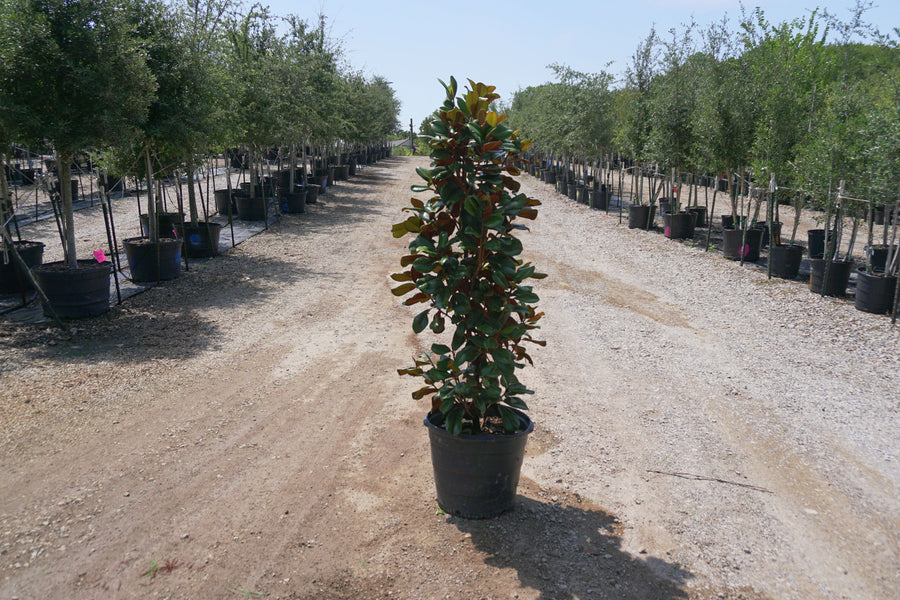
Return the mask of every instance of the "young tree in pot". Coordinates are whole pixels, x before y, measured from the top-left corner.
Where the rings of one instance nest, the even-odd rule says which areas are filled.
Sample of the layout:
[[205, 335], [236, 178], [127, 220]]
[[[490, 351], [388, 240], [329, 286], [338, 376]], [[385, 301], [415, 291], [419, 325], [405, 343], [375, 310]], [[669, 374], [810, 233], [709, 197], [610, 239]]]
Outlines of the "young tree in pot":
[[[649, 206], [643, 206], [643, 182], [645, 166], [650, 157], [650, 141], [652, 113], [650, 100], [652, 95], [654, 83], [658, 78], [658, 50], [659, 38], [652, 27], [647, 38], [641, 42], [633, 55], [631, 64], [626, 71], [626, 83], [624, 96], [626, 109], [616, 136], [618, 145], [635, 160], [636, 164], [632, 172], [633, 205], [629, 207], [629, 227], [634, 228], [650, 229], [653, 224], [656, 198], [662, 186], [651, 186]], [[622, 186], [620, 178], [620, 191]]]
[[106, 312], [109, 307], [109, 262], [77, 261], [71, 187], [71, 165], [76, 152], [128, 137], [145, 116], [155, 88], [154, 79], [146, 64], [142, 41], [133, 35], [128, 20], [130, 3], [119, 0], [82, 0], [78, 2], [63, 0], [4, 0], [0, 5], [0, 92], [4, 97], [0, 103], [9, 110], [15, 138], [23, 142], [48, 140], [57, 153], [63, 220], [62, 241], [65, 263], [49, 263], [35, 270], [42, 288], [56, 313], [64, 317], [82, 317]]
[[154, 196], [154, 168], [151, 153], [157, 152], [180, 159], [184, 154], [184, 148], [189, 147], [197, 124], [202, 123], [205, 108], [197, 101], [204, 84], [194, 79], [204, 71], [192, 59], [190, 40], [182, 29], [185, 24], [181, 16], [159, 0], [140, 0], [135, 3], [132, 18], [136, 34], [145, 41], [149, 65], [157, 83], [157, 94], [140, 126], [139, 153], [147, 183], [147, 236], [123, 239], [132, 279], [141, 282], [175, 279], [180, 275], [183, 246], [184, 214], [180, 209], [173, 214], [162, 213], [162, 201]]
[[173, 141], [182, 157], [188, 177], [188, 219], [183, 228], [184, 251], [187, 257], [198, 258], [217, 255], [221, 226], [209, 219], [208, 199], [201, 212], [197, 197], [197, 187], [194, 182], [198, 159], [224, 145], [230, 127], [224, 113], [228, 102], [223, 102], [223, 96], [228, 97], [228, 76], [224, 69], [223, 42], [226, 17], [237, 9], [231, 0], [192, 0], [178, 12], [179, 37], [182, 44], [182, 56], [178, 66], [178, 79], [182, 85], [176, 90], [181, 124]]
[[677, 184], [681, 171], [692, 162], [696, 140], [693, 128], [693, 116], [697, 106], [696, 77], [696, 61], [690, 60], [695, 50], [692, 35], [694, 24], [690, 23], [680, 34], [675, 28], [669, 30], [671, 39], [664, 42], [661, 63], [666, 72], [655, 83], [650, 97], [652, 126], [649, 137], [651, 153], [659, 164], [672, 174], [672, 186], [676, 190], [671, 201], [670, 215], [663, 214], [666, 237], [681, 239], [693, 237], [693, 224], [691, 215], [680, 212], [682, 186]]
[[[515, 232], [528, 229], [519, 220], [536, 218], [538, 201], [519, 193], [520, 153], [531, 145], [503, 123], [505, 116], [491, 111], [490, 104], [498, 98], [493, 87], [470, 81], [471, 90], [457, 99], [457, 82], [451, 78], [444, 105], [433, 114], [432, 133], [428, 140], [433, 166], [416, 169], [426, 185], [412, 187], [415, 192], [431, 192], [435, 195], [425, 201], [413, 198], [405, 209], [413, 215], [393, 227], [394, 237], [414, 236], [400, 264], [407, 269], [391, 276], [402, 284], [392, 290], [397, 297], [413, 293], [405, 305], [424, 303], [429, 306], [412, 320], [416, 334], [428, 328], [441, 335], [449, 324], [453, 329], [449, 345], [437, 343], [400, 374], [422, 377], [426, 385], [412, 394], [415, 399], [431, 396], [431, 411], [427, 417], [439, 505], [447, 512], [467, 517], [491, 517], [512, 507], [526, 437], [534, 425], [521, 411], [527, 408], [521, 396], [533, 393], [517, 379], [516, 372], [531, 360], [524, 343], [544, 344], [531, 338], [542, 315], [534, 309], [538, 298], [526, 281], [545, 277], [521, 259], [522, 245]], [[447, 473], [450, 466], [471, 476], [466, 482]], [[511, 451], [501, 459], [491, 459], [500, 447]]]

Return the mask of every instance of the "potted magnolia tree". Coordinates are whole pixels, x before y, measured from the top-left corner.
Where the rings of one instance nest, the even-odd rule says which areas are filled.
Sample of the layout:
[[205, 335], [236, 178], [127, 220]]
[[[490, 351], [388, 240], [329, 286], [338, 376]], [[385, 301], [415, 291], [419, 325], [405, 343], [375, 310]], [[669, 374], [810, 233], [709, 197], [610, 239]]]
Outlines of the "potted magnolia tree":
[[132, 4], [123, 0], [4, 0], [0, 6], [0, 104], [8, 111], [4, 119], [11, 123], [11, 136], [20, 142], [47, 141], [56, 151], [62, 212], [61, 237], [65, 260], [35, 268], [34, 273], [52, 308], [61, 317], [85, 317], [109, 310], [109, 287], [110, 263], [98, 252], [97, 259], [77, 260], [71, 189], [71, 165], [76, 152], [128, 137], [145, 116], [155, 88], [154, 79], [147, 67], [141, 40], [133, 35], [127, 20]]
[[520, 154], [531, 144], [504, 124], [505, 116], [492, 111], [489, 105], [499, 98], [492, 87], [469, 80], [470, 90], [457, 98], [457, 82], [451, 77], [444, 105], [433, 114], [428, 144], [432, 161], [430, 168], [416, 169], [426, 184], [413, 187], [413, 191], [433, 194], [425, 200], [413, 198], [404, 210], [412, 214], [393, 228], [394, 237], [412, 236], [408, 253], [400, 261], [405, 270], [391, 276], [401, 284], [392, 290], [397, 297], [412, 294], [404, 303], [427, 305], [413, 320], [413, 331], [447, 335], [444, 343], [436, 342], [411, 366], [398, 373], [424, 379], [424, 386], [412, 394], [415, 399], [431, 397], [431, 409], [424, 421], [429, 431], [438, 502], [444, 511], [464, 517], [483, 518], [497, 515], [512, 507], [527, 437], [534, 425], [522, 411], [528, 408], [521, 397], [532, 393], [515, 375], [530, 359], [525, 343], [544, 344], [531, 338], [542, 315], [534, 309], [538, 298], [526, 281], [545, 277], [521, 258], [523, 247], [516, 233], [528, 229], [519, 221], [536, 218], [538, 201], [519, 193]]

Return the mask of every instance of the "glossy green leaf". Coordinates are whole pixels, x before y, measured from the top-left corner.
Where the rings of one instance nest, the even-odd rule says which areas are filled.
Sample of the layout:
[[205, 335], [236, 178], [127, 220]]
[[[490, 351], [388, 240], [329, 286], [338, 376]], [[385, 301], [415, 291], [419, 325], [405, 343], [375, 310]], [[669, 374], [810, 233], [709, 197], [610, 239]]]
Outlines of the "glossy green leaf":
[[425, 310], [416, 316], [413, 321], [413, 331], [417, 334], [424, 330], [428, 323], [429, 310]]
[[416, 285], [413, 283], [406, 283], [392, 289], [392, 293], [396, 296], [401, 296], [416, 288]]
[[438, 355], [443, 355], [448, 354], [452, 351], [447, 345], [441, 344], [436, 343], [431, 345], [431, 351]]

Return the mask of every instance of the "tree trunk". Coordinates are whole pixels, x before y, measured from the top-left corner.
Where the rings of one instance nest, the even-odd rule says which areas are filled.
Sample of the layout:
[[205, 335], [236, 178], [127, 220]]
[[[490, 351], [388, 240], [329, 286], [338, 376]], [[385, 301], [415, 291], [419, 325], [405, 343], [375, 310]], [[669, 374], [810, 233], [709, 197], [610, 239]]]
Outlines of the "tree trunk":
[[199, 213], [197, 204], [196, 193], [194, 187], [194, 176], [195, 170], [193, 162], [193, 153], [188, 153], [186, 160], [188, 179], [188, 200], [191, 224], [195, 229], [198, 225], [199, 219]]
[[71, 166], [74, 154], [66, 152], [58, 155], [58, 164], [59, 186], [65, 233], [65, 245], [64, 252], [67, 259], [69, 268], [78, 269], [76, 250], [74, 223], [73, 202], [71, 192]]
[[156, 214], [156, 207], [153, 195], [153, 174], [151, 161], [149, 152], [149, 148], [145, 148], [144, 154], [145, 156], [145, 165], [148, 189], [147, 191], [148, 195], [147, 209], [148, 221], [148, 238], [155, 243], [158, 241], [158, 222]]

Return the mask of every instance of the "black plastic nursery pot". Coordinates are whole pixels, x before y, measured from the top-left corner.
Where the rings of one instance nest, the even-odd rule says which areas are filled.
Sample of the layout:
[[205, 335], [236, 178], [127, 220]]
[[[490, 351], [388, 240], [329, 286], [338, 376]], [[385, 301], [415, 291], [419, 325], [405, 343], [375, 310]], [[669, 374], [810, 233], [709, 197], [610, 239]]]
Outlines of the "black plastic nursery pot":
[[[2, 264], [2, 250], [0, 250], [0, 293], [7, 294], [33, 290], [35, 288], [19, 263], [15, 259], [10, 251], [8, 255], [8, 264]], [[42, 264], [43, 254], [45, 245], [40, 242], [23, 240], [13, 242], [15, 248], [29, 269]]]
[[428, 428], [438, 505], [447, 513], [466, 518], [481, 519], [497, 516], [513, 507], [528, 435], [533, 431], [533, 422], [524, 414], [516, 410], [520, 420], [519, 431], [509, 435], [493, 435], [489, 434], [452, 436], [443, 427], [443, 415], [437, 411], [428, 414], [423, 422]]
[[198, 222], [196, 227], [192, 226], [191, 223], [185, 223], [179, 234], [182, 239], [184, 244], [183, 251], [188, 258], [204, 258], [216, 256], [218, 254], [220, 235], [222, 226], [214, 222]]
[[[766, 222], [753, 223], [752, 228], [762, 230], [761, 247], [767, 247], [769, 240], [769, 228]], [[772, 230], [774, 234], [774, 243], [780, 245], [782, 222], [772, 222]]]
[[741, 260], [742, 256], [745, 262], [754, 262], [759, 259], [762, 234], [761, 230], [752, 228], [745, 231], [740, 229], [723, 229], [723, 256], [728, 259], [733, 260]]
[[131, 274], [132, 281], [139, 282], [152, 282], [177, 278], [181, 275], [182, 240], [173, 238], [160, 238], [156, 244], [145, 238], [127, 238], [122, 241]]
[[585, 205], [589, 204], [588, 199], [589, 188], [585, 186], [577, 186], [577, 202], [581, 204], [585, 204]]
[[589, 199], [591, 208], [597, 210], [607, 210], [609, 199], [609, 193], [605, 186], [603, 186], [599, 189], [593, 189], [589, 190]]
[[886, 276], [882, 273], [870, 273], [861, 267], [857, 272], [855, 304], [856, 309], [865, 312], [877, 314], [885, 314], [892, 311], [897, 280], [896, 276]]
[[724, 215], [720, 215], [723, 229], [730, 229], [734, 228], [735, 221], [734, 216], [729, 214], [727, 215], [722, 214]]
[[[216, 210], [219, 214], [228, 216], [229, 212], [234, 215], [238, 212], [231, 192], [227, 189], [214, 190], [214, 195]], [[229, 204], [231, 205], [229, 210]]]
[[306, 189], [300, 188], [298, 191], [286, 194], [283, 199], [283, 210], [287, 213], [305, 213], [305, 206], [307, 202], [306, 198], [307, 194]]
[[78, 260], [79, 269], [70, 269], [65, 262], [53, 262], [34, 267], [32, 272], [48, 300], [50, 305], [59, 317], [71, 319], [96, 316], [109, 311], [111, 262], [107, 261], [100, 263], [90, 259]]
[[[885, 271], [889, 247], [886, 245], [873, 245], [871, 248], [871, 264], [873, 272], [881, 272]], [[895, 244], [894, 248], [896, 252], [897, 247]]]
[[309, 183], [305, 186], [306, 194], [305, 202], [308, 204], [313, 204], [317, 203], [317, 198], [319, 194], [320, 190], [320, 186], [316, 184], [312, 184]]
[[772, 275], [784, 279], [793, 279], [798, 276], [803, 254], [803, 247], [796, 244], [777, 244], [772, 247], [770, 259]]
[[670, 200], [666, 198], [662, 198], [658, 200], [659, 214], [664, 216], [670, 213]]
[[578, 186], [570, 181], [567, 185], [567, 195], [569, 199], [577, 201], [578, 197]]
[[826, 259], [810, 259], [810, 289], [813, 293], [817, 293], [829, 296], [841, 297], [845, 296], [848, 283], [854, 265], [853, 261], [838, 260], [830, 261], [831, 265], [829, 272], [829, 279], [823, 291], [823, 285]]
[[238, 218], [242, 220], [253, 221], [262, 221], [266, 219], [266, 211], [267, 199], [259, 196], [253, 198], [243, 195], [236, 197], [237, 211]]
[[812, 229], [807, 232], [808, 238], [808, 253], [810, 259], [821, 259], [824, 257], [825, 245], [825, 229]]
[[[159, 237], [170, 238], [174, 238], [178, 229], [180, 228], [184, 221], [184, 217], [182, 213], [174, 212], [176, 213], [157, 213], [157, 229]], [[149, 236], [149, 215], [145, 214], [140, 214], [140, 220], [142, 235], [146, 237]]]
[[701, 228], [706, 227], [707, 223], [707, 208], [704, 206], [695, 206], [687, 208], [687, 212], [688, 212], [696, 215], [694, 227]]
[[[240, 185], [240, 191], [245, 195], [249, 196], [253, 187], [251, 182], [242, 182]], [[263, 196], [263, 187], [261, 184], [257, 184], [255, 190], [255, 196], [259, 197]]]
[[628, 225], [629, 229], [644, 229], [648, 230], [652, 228], [655, 215], [656, 206], [638, 205], [629, 206]]
[[675, 214], [663, 214], [664, 229], [664, 233], [667, 238], [674, 239], [689, 239], [693, 238], [694, 232], [695, 215], [687, 212], [682, 212]]

